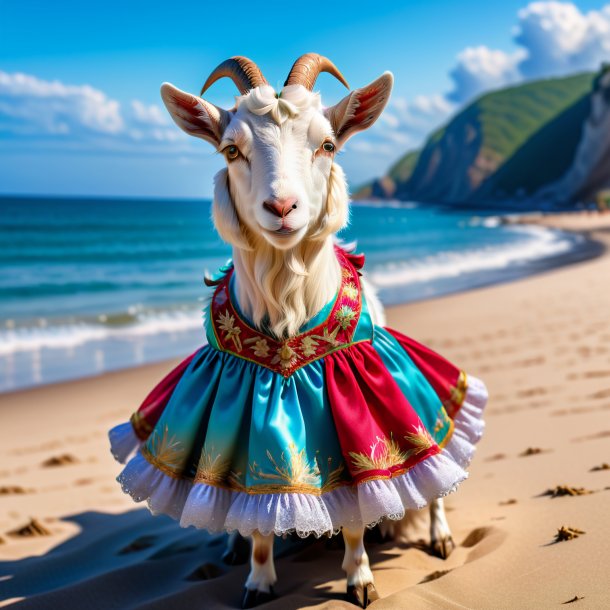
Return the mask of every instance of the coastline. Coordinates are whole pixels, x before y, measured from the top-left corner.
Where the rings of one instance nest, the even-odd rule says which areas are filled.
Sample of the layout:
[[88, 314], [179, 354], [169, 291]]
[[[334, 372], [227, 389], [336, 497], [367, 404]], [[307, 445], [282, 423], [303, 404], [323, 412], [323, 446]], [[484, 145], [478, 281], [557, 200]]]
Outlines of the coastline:
[[[39, 319], [40, 326], [14, 335], [8, 325], [4, 353], [0, 345], [0, 395], [80, 379], [87, 379], [113, 372], [137, 368], [144, 365], [173, 362], [196, 349], [205, 339], [201, 321], [201, 309], [188, 309], [186, 305], [177, 305], [171, 311], [160, 310], [156, 316], [152, 310], [141, 320], [135, 313], [121, 316], [99, 316], [105, 320], [100, 324], [96, 316], [82, 317], [76, 326], [67, 318], [59, 325], [55, 322], [49, 326], [44, 318]], [[522, 279], [601, 256], [607, 247], [603, 242], [594, 238], [582, 219], [590, 216], [589, 212], [555, 214], [533, 214], [514, 216], [473, 217], [473, 222], [516, 225], [548, 232], [534, 254], [525, 244], [521, 252], [518, 246], [512, 246], [508, 252], [472, 252], [477, 262], [469, 260], [445, 260], [444, 256], [421, 269], [410, 265], [405, 268], [394, 268], [386, 275], [369, 266], [369, 278], [380, 286], [378, 292], [387, 309], [412, 303], [423, 302]], [[420, 276], [439, 274], [442, 280], [431, 283]], [[549, 254], [539, 256], [546, 239]], [[603, 216], [593, 214], [594, 224], [603, 221]], [[486, 266], [494, 253], [500, 260]], [[22, 344], [14, 353], [13, 341]], [[405, 273], [408, 279], [401, 283], [400, 275]]]
[[[449, 521], [458, 547], [446, 562], [432, 556], [418, 540], [427, 536], [425, 514], [395, 542], [367, 545], [381, 598], [375, 608], [447, 608], [554, 607], [578, 596], [578, 608], [600, 608], [610, 603], [605, 580], [606, 540], [610, 532], [606, 512], [610, 471], [593, 470], [608, 462], [608, 414], [610, 407], [609, 251], [599, 257], [515, 281], [388, 309], [388, 325], [427, 344], [486, 382], [491, 398], [486, 417], [487, 428], [470, 470], [472, 476], [446, 501]], [[78, 607], [85, 595], [92, 607], [189, 608], [205, 600], [210, 608], [238, 607], [248, 566], [228, 567], [222, 563], [223, 537], [180, 528], [168, 518], [154, 517], [123, 494], [114, 479], [120, 469], [109, 454], [106, 430], [125, 420], [175, 360], [0, 395], [0, 489], [0, 607], [23, 598], [22, 608]], [[341, 600], [344, 586], [340, 552], [320, 540], [311, 545], [278, 540], [278, 599], [266, 608], [354, 608]], [[607, 247], [610, 243], [610, 215], [584, 220], [575, 216], [544, 220], [587, 231]], [[542, 495], [559, 484], [593, 493], [553, 498]], [[562, 525], [586, 532], [574, 540], [553, 544], [554, 535]], [[31, 528], [21, 535], [8, 533], [27, 525], [32, 517], [48, 532], [39, 536]]]

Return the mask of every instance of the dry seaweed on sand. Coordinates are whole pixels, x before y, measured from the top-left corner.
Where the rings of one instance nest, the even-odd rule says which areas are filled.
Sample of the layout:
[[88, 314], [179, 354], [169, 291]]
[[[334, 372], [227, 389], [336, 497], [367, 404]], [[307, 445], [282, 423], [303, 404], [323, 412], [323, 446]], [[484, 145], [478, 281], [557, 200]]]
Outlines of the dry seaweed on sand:
[[54, 467], [67, 465], [74, 464], [78, 462], [77, 458], [70, 454], [62, 454], [62, 455], [50, 457], [42, 463], [42, 467]]
[[553, 498], [564, 496], [575, 496], [586, 495], [594, 493], [593, 491], [580, 487], [581, 488], [572, 487], [565, 485], [559, 485], [552, 488], [548, 489], [540, 495], [545, 496], [549, 496]]
[[576, 528], [570, 527], [562, 526], [558, 530], [555, 536], [555, 542], [568, 541], [577, 538], [581, 535], [587, 533], [584, 531]]
[[526, 457], [540, 454], [546, 451], [538, 447], [528, 447], [528, 448], [523, 451], [523, 452], [519, 454], [519, 457]]
[[608, 470], [610, 470], [610, 464], [606, 463], [602, 463], [602, 464], [595, 466], [589, 470], [592, 472]]
[[562, 602], [562, 605], [573, 603], [581, 600], [584, 599], [584, 596], [580, 597], [577, 595], [574, 596], [574, 597], [569, 600]]

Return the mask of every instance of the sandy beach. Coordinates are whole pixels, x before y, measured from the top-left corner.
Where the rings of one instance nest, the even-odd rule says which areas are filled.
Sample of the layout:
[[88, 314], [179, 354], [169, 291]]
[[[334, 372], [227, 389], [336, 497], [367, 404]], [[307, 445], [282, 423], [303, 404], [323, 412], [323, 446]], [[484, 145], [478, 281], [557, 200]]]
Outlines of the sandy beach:
[[[394, 542], [369, 542], [368, 549], [380, 599], [373, 608], [554, 608], [570, 602], [578, 609], [610, 607], [610, 561], [606, 547], [610, 532], [610, 399], [610, 253], [600, 257], [510, 283], [389, 309], [387, 324], [427, 344], [486, 382], [490, 393], [486, 431], [470, 470], [470, 478], [445, 501], [457, 548], [446, 561], [434, 557], [422, 540], [426, 535], [426, 513]], [[134, 504], [114, 480], [121, 468], [110, 455], [106, 434], [109, 427], [126, 420], [153, 384], [175, 364], [171, 361], [0, 396], [0, 606], [13, 605], [18, 608], [239, 608], [248, 566], [228, 567], [221, 560], [225, 537], [179, 527], [167, 517], [152, 517], [146, 508]], [[277, 545], [278, 598], [264, 608], [354, 608], [342, 600], [345, 584], [341, 568], [342, 550], [326, 540], [309, 542], [284, 540]], [[536, 218], [527, 221], [583, 232], [610, 247], [610, 215], [583, 214]], [[564, 526], [572, 539], [555, 542], [557, 532]]]

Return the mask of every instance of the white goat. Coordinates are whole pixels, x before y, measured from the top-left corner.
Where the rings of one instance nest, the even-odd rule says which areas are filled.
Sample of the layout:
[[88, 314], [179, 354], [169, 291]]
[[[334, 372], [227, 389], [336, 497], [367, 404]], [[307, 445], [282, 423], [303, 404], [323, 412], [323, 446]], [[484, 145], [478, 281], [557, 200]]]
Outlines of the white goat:
[[[351, 92], [335, 106], [323, 108], [319, 95], [311, 90], [320, 72], [329, 72], [347, 86], [343, 76], [330, 61], [315, 54], [306, 54], [295, 63], [281, 92], [276, 93], [266, 82], [257, 66], [247, 58], [235, 57], [221, 64], [206, 81], [201, 94], [219, 78], [228, 76], [236, 83], [241, 93], [233, 109], [226, 110], [165, 83], [161, 90], [163, 101], [177, 125], [187, 133], [206, 140], [225, 156], [227, 166], [216, 175], [212, 218], [221, 237], [232, 246], [238, 306], [258, 326], [265, 320], [272, 333], [279, 337], [292, 335], [334, 297], [340, 284], [341, 272], [334, 251], [333, 235], [348, 222], [348, 190], [343, 172], [335, 160], [336, 153], [352, 135], [371, 126], [382, 113], [394, 82], [388, 71], [369, 85]], [[377, 597], [363, 541], [364, 529], [344, 529], [345, 557], [342, 566], [347, 573], [348, 599], [364, 608]], [[270, 598], [276, 577], [273, 561], [273, 536], [252, 535], [251, 571], [246, 584], [244, 607], [251, 607]], [[431, 538], [437, 553], [445, 558], [453, 546], [441, 500], [431, 503]], [[365, 285], [365, 296], [375, 324], [383, 324], [383, 311], [374, 293]]]

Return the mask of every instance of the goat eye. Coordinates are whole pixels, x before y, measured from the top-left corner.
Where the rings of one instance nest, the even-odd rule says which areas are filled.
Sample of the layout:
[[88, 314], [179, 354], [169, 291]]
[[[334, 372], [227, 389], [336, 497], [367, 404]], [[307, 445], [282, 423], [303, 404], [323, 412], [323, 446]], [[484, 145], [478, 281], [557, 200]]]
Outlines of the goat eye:
[[234, 145], [228, 145], [223, 151], [223, 152], [228, 160], [234, 160], [238, 157], [240, 153], [238, 148]]
[[322, 145], [322, 149], [326, 152], [327, 152], [331, 153], [335, 151], [335, 146], [332, 142], [328, 141], [325, 141]]

